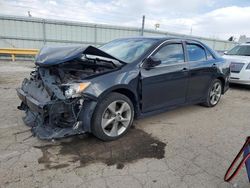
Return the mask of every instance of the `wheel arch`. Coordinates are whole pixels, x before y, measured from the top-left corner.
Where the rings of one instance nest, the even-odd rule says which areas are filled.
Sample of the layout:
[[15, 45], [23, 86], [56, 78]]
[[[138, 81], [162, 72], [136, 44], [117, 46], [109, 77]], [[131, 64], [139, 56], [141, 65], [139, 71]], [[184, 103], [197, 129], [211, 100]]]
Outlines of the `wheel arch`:
[[139, 100], [137, 94], [131, 89], [127, 87], [121, 86], [117, 87], [115, 87], [104, 92], [98, 97], [100, 101], [103, 97], [104, 97], [113, 92], [119, 93], [124, 95], [130, 99], [133, 105], [134, 109], [135, 112], [134, 117], [137, 117], [139, 113]]
[[[116, 89], [108, 92], [107, 92], [100, 98], [97, 99], [100, 101], [97, 101], [98, 103], [96, 107], [95, 106], [95, 111], [91, 118], [91, 123], [92, 121], [90, 132], [91, 132], [97, 137], [102, 140], [106, 141], [110, 141], [120, 137], [121, 136], [127, 132], [129, 127], [131, 126], [134, 118], [133, 117], [135, 113], [132, 113], [128, 123], [124, 130], [120, 133], [116, 132], [118, 134], [112, 135], [114, 136], [108, 134], [104, 129], [102, 123], [103, 119], [103, 115], [109, 105], [113, 102], [118, 100], [122, 100], [127, 103], [130, 103], [131, 107], [134, 105], [132, 101], [133, 99], [132, 91], [127, 90], [123, 88]], [[111, 116], [112, 117], [105, 117], [105, 119], [113, 118], [112, 119], [119, 122], [118, 118], [117, 120], [117, 114], [119, 117], [122, 113], [121, 114], [117, 113], [112, 113], [115, 114], [115, 117]], [[117, 109], [113, 110], [116, 111]], [[113, 128], [114, 127], [110, 128], [113, 129]], [[128, 100], [130, 99], [131, 101]]]
[[224, 77], [220, 76], [218, 76], [217, 79], [221, 81], [222, 85], [222, 94], [224, 94], [225, 81]]

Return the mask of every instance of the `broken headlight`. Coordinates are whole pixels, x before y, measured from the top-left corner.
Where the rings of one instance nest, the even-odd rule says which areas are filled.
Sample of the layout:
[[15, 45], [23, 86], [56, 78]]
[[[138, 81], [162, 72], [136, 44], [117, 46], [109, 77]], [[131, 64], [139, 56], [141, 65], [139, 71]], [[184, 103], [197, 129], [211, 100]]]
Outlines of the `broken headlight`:
[[81, 96], [81, 92], [83, 92], [90, 84], [90, 82], [84, 82], [86, 83], [81, 83], [65, 84], [63, 86], [64, 94], [66, 98], [72, 98]]

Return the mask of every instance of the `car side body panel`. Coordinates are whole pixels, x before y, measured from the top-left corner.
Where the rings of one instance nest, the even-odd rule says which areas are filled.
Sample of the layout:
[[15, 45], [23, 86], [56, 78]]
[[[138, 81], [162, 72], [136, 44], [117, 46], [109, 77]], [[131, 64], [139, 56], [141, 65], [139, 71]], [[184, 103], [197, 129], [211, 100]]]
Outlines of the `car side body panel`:
[[187, 63], [185, 62], [183, 63], [156, 67], [148, 70], [142, 68], [141, 71], [142, 96], [142, 111], [147, 112], [160, 109], [166, 106], [171, 106], [179, 104], [184, 104], [186, 101], [186, 94], [188, 82], [188, 78]]

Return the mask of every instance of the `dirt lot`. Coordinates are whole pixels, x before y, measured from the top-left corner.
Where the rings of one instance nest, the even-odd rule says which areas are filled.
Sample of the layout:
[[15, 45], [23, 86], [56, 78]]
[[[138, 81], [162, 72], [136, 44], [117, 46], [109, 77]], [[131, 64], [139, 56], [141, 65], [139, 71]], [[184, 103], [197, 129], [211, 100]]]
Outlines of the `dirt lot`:
[[185, 107], [136, 121], [133, 127], [127, 135], [118, 141], [105, 143], [96, 139], [91, 135], [75, 137], [53, 142], [42, 141], [32, 136], [30, 130], [22, 122], [23, 113], [15, 108], [19, 103], [15, 90], [24, 77], [28, 75], [33, 65], [32, 63], [8, 63], [0, 62], [0, 183], [0, 187], [120, 187], [182, 187], [198, 188], [209, 187], [249, 187], [247, 180], [245, 168], [231, 184], [224, 183], [223, 178], [225, 171], [245, 140], [246, 136], [250, 136], [250, 89], [239, 87], [232, 87], [222, 99], [219, 105], [214, 108], [205, 108], [197, 105]]

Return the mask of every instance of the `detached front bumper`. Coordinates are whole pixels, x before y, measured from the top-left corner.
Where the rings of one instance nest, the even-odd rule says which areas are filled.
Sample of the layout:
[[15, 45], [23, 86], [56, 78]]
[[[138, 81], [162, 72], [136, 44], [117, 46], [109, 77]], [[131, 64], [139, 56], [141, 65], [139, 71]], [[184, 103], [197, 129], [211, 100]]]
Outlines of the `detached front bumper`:
[[80, 99], [73, 99], [70, 101], [63, 101], [57, 100], [48, 102], [44, 104], [41, 103], [37, 100], [30, 96], [21, 89], [17, 89], [17, 94], [22, 102], [18, 109], [26, 111], [26, 116], [23, 118], [24, 122], [27, 126], [31, 127], [33, 134], [41, 139], [47, 139], [45, 140], [53, 139], [57, 139], [78, 134], [82, 134], [86, 132], [84, 128], [83, 123], [84, 118], [80, 118], [79, 116], [83, 116], [86, 110], [83, 109], [80, 102]]

